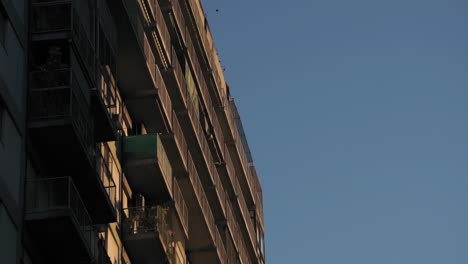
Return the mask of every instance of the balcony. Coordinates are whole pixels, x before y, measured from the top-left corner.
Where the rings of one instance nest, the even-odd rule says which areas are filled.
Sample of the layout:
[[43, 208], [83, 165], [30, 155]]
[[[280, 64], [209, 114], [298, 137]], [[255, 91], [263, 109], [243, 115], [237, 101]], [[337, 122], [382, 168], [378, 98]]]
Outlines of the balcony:
[[34, 0], [32, 6], [32, 39], [34, 42], [43, 41], [71, 40], [71, 46], [78, 56], [78, 61], [83, 65], [85, 75], [90, 82], [94, 85], [96, 78], [96, 66], [95, 41], [95, 21], [96, 13], [92, 2], [87, 0], [66, 0], [62, 1], [52, 0]]
[[214, 137], [214, 141], [216, 145], [217, 161], [221, 162], [223, 158], [224, 142], [225, 142], [222, 130], [217, 117], [215, 110], [214, 105], [211, 99], [203, 73], [197, 57], [191, 37], [187, 35], [186, 48], [189, 61], [188, 64], [191, 68], [198, 85], [198, 90], [204, 105], [207, 111], [206, 111], [210, 120], [210, 125], [212, 129], [212, 133]]
[[[169, 27], [170, 29], [171, 38], [174, 40], [179, 40], [177, 45], [182, 48], [185, 44], [186, 30], [186, 24], [185, 20], [179, 1], [165, 0], [160, 1], [161, 9], [165, 12], [167, 25], [173, 25], [173, 27]], [[176, 23], [172, 23], [173, 20]], [[174, 43], [177, 41], [173, 41], [173, 45]]]
[[[93, 120], [90, 111], [89, 103], [84, 93], [88, 88], [81, 88], [82, 84], [88, 85], [83, 79], [76, 78], [80, 73], [72, 68], [45, 70], [32, 72], [30, 82], [29, 120], [28, 126], [32, 142], [45, 164], [50, 168], [49, 173], [54, 176], [69, 175], [73, 178], [90, 212], [94, 223], [106, 223], [115, 221], [115, 214], [114, 209], [109, 200], [106, 190], [108, 186], [103, 183], [96, 171], [95, 157]], [[98, 204], [101, 208], [93, 210]]]
[[185, 74], [183, 71], [178, 58], [176, 50], [172, 46], [171, 57], [171, 63], [170, 67], [162, 72], [163, 76], [167, 83], [169, 87], [175, 87], [174, 89], [170, 89], [169, 92], [173, 101], [173, 105], [174, 109], [178, 111], [182, 111], [186, 110], [188, 102], [187, 99], [187, 84], [185, 78]]
[[95, 137], [97, 142], [116, 141], [118, 133], [117, 131], [121, 126], [120, 122], [121, 118], [121, 105], [119, 92], [116, 86], [115, 81], [109, 67], [103, 69], [97, 88], [93, 89], [91, 95], [93, 112], [95, 119], [94, 125], [95, 129]]
[[51, 263], [88, 263], [96, 257], [97, 237], [90, 217], [78, 191], [70, 177], [64, 177], [62, 178], [51, 178], [32, 180], [27, 180], [26, 185], [26, 216], [25, 214], [26, 227], [36, 241], [40, 252], [45, 256], [45, 261]]
[[225, 219], [225, 213], [224, 202], [225, 196], [219, 176], [216, 171], [214, 160], [210, 147], [206, 138], [205, 130], [202, 127], [199, 117], [199, 113], [196, 108], [194, 103], [189, 103], [187, 113], [181, 113], [179, 116], [181, 120], [180, 124], [185, 132], [188, 147], [194, 150], [192, 157], [199, 170], [204, 172], [199, 174], [201, 181], [207, 190], [207, 196], [213, 209], [216, 219]]
[[188, 148], [181, 128], [176, 114], [174, 112], [172, 115], [172, 132], [168, 134], [162, 134], [161, 138], [163, 142], [167, 146], [167, 154], [170, 160], [173, 165], [173, 169], [176, 177], [182, 177], [186, 175], [187, 167], [187, 162]]
[[[108, 117], [105, 118], [110, 118], [112, 122], [113, 129], [122, 132], [132, 128], [132, 126], [129, 115], [128, 110], [120, 94], [120, 92], [116, 85], [115, 79], [111, 78], [107, 79], [105, 74], [101, 74], [101, 81], [98, 87], [98, 89], [94, 90], [94, 95], [98, 95], [99, 101], [98, 105], [102, 108], [103, 106]], [[109, 68], [107, 68], [107, 72], [109, 72]], [[111, 75], [107, 75], [107, 76], [111, 77]], [[96, 123], [95, 126], [99, 126]]]
[[153, 207], [137, 207], [124, 209], [124, 216], [126, 217], [123, 222], [123, 240], [128, 253], [133, 263], [166, 263], [173, 258], [173, 230], [170, 225], [169, 218], [169, 209], [159, 206]]
[[248, 256], [248, 254], [244, 243], [241, 232], [237, 223], [230, 201], [227, 201], [226, 205], [227, 223], [228, 229], [234, 245], [236, 249], [241, 263], [250, 263]]
[[157, 56], [158, 61], [162, 66], [166, 68], [170, 64], [171, 54], [171, 38], [165, 21], [163, 15], [161, 8], [157, 0], [138, 0], [138, 2], [144, 22], [148, 37], [151, 41], [153, 49]]
[[123, 151], [124, 167], [128, 180], [134, 191], [142, 194], [146, 197], [153, 199], [157, 199], [170, 200], [173, 195], [173, 179], [172, 168], [160, 138], [159, 134], [146, 134], [148, 135], [128, 136], [123, 138]]
[[216, 105], [222, 105], [227, 94], [226, 86], [222, 69], [219, 60], [216, 49], [213, 44], [213, 39], [202, 8], [201, 4], [199, 0], [185, 0], [183, 6], [187, 19], [187, 23], [188, 33], [192, 35], [193, 40], [197, 42], [196, 47], [199, 52], [200, 59], [206, 70], [204, 72], [207, 82], [211, 88], [211, 93], [215, 101]]
[[115, 65], [117, 46], [117, 29], [112, 15], [107, 5], [106, 0], [97, 0], [97, 29], [96, 45], [98, 65], [97, 80], [97, 84], [92, 90], [92, 100], [93, 112], [95, 115], [95, 133], [97, 142], [116, 141], [118, 134], [118, 130], [122, 129], [121, 118], [121, 97], [115, 79], [116, 70]]
[[188, 239], [189, 236], [189, 220], [189, 216], [188, 209], [186, 204], [182, 193], [178, 184], [176, 180], [174, 182], [174, 198], [173, 198], [177, 215], [180, 222], [185, 235]]
[[89, 210], [92, 215], [101, 215], [100, 221], [95, 221], [99, 223], [114, 222], [117, 220], [116, 210], [117, 208], [117, 188], [112, 176], [111, 166], [112, 164], [112, 159], [110, 151], [107, 145], [103, 145], [105, 147], [96, 149], [96, 171], [100, 180], [102, 184], [102, 190], [94, 195], [94, 197], [89, 195], [85, 198], [85, 201], [89, 201], [90, 206], [88, 206]]
[[119, 89], [126, 102], [126, 105], [134, 121], [145, 124], [149, 132], [153, 133], [160, 132], [165, 132], [170, 130], [170, 116], [165, 115], [171, 111], [167, 107], [167, 98], [161, 98], [159, 97], [165, 88], [161, 85], [162, 79], [160, 75], [155, 56], [150, 43], [146, 34], [146, 30], [142, 22], [142, 17], [138, 1], [110, 1], [109, 3], [111, 12], [118, 18], [116, 21], [117, 25], [119, 49], [119, 54], [116, 58], [117, 72], [125, 73], [125, 78], [120, 78], [118, 82]]
[[188, 241], [187, 248], [192, 262], [197, 263], [205, 263], [209, 264], [214, 263], [225, 263], [226, 257], [226, 251], [220, 234], [217, 228], [215, 219], [212, 212], [207, 198], [194, 163], [189, 153], [188, 158], [188, 177], [181, 179], [180, 184], [180, 188], [186, 200], [188, 209], [190, 214], [189, 231], [190, 240]]
[[228, 151], [226, 151], [225, 156], [225, 161], [226, 161], [223, 173], [230, 182], [231, 183], [227, 184], [232, 186], [235, 197], [232, 201], [235, 209], [236, 209], [234, 213], [237, 219], [242, 219], [242, 224], [239, 230], [248, 240], [252, 246], [251, 250], [256, 247], [254, 224], [251, 219], [250, 212], [247, 206], [245, 198], [237, 177], [234, 168], [231, 157]]
[[245, 135], [243, 135], [243, 131], [239, 133], [239, 129], [242, 129], [241, 121], [234, 101], [232, 98], [228, 101], [230, 102], [224, 108], [225, 111], [221, 111], [225, 114], [227, 125], [228, 134], [232, 136], [232, 140], [226, 149], [226, 152], [230, 151], [235, 154], [232, 156], [233, 160], [233, 166], [234, 170], [244, 177], [238, 177], [239, 182], [245, 195], [246, 201], [248, 205], [252, 205], [256, 204], [255, 197], [254, 181], [250, 167], [251, 163], [247, 157], [247, 153], [244, 147], [245, 139]]
[[[89, 106], [83, 91], [86, 87], [81, 89], [82, 81], [76, 77], [76, 70], [69, 68], [37, 71], [32, 72], [30, 80], [29, 122], [29, 126], [33, 143], [41, 153], [41, 156], [49, 163], [50, 167], [60, 172], [64, 171], [88, 172], [92, 170], [94, 164], [92, 163], [93, 149], [93, 125]], [[65, 153], [67, 158], [63, 159]]]

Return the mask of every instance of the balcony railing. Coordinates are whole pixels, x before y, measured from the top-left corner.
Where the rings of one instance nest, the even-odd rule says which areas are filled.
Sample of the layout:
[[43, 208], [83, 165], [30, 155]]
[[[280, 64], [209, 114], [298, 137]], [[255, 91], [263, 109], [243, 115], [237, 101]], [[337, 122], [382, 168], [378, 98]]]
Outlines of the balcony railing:
[[97, 16], [101, 24], [102, 24], [103, 32], [106, 36], [108, 38], [108, 42], [110, 46], [112, 51], [117, 51], [118, 36], [117, 35], [117, 28], [110, 10], [106, 0], [97, 0]]
[[239, 228], [233, 212], [232, 206], [229, 200], [226, 203], [226, 211], [228, 228], [229, 228], [231, 236], [235, 246], [236, 246], [238, 253], [242, 263], [250, 263], [248, 259], [247, 251], [243, 242]]
[[[123, 222], [123, 229], [124, 239], [130, 239], [135, 240], [138, 236], [145, 235], [153, 235], [159, 238], [162, 245], [167, 254], [173, 254], [170, 251], [173, 241], [173, 231], [168, 220], [169, 214], [169, 208], [158, 206], [153, 207], [136, 207], [123, 209], [124, 214], [126, 217]], [[145, 254], [151, 254], [151, 252], [145, 252]]]
[[117, 209], [117, 203], [116, 186], [112, 176], [112, 165], [114, 161], [111, 153], [109, 147], [104, 143], [101, 148], [97, 148], [96, 152], [97, 154], [96, 162], [96, 166], [100, 179], [112, 205], [114, 209]]
[[155, 19], [156, 26], [158, 29], [158, 33], [161, 39], [162, 44], [168, 58], [170, 56], [171, 48], [171, 41], [170, 34], [168, 30], [160, 7], [157, 1], [155, 1], [154, 10], [156, 15]]
[[[202, 69], [198, 61], [192, 41], [190, 36], [187, 36], [187, 54], [188, 54], [197, 80], [199, 88], [201, 92], [202, 98], [208, 113], [214, 132], [216, 139], [218, 143], [218, 147], [221, 149], [224, 144], [224, 137], [218, 120], [215, 112], [214, 111], [214, 107], [209, 93], [207, 87], [204, 76], [202, 72]], [[221, 153], [222, 156], [222, 150]]]
[[[159, 99], [161, 103], [166, 116], [168, 117], [168, 122], [171, 123], [172, 121], [172, 117], [171, 115], [173, 114], [172, 109], [172, 103], [166, 86], [163, 78], [159, 69], [157, 65], [155, 67], [155, 75], [156, 85], [158, 92]], [[172, 124], [169, 124], [169, 127], [172, 127]]]
[[180, 95], [181, 93], [183, 106], [185, 108], [188, 103], [187, 96], [187, 84], [184, 76], [184, 72], [183, 72], [180, 64], [175, 50], [173, 46], [172, 48], [172, 53], [171, 58], [172, 56], [171, 63], [171, 68], [173, 72], [174, 76], [175, 79], [180, 90]]
[[249, 237], [251, 242], [255, 244], [255, 233], [254, 226], [251, 220], [249, 211], [246, 204], [246, 201], [242, 192], [240, 185], [236, 176], [229, 151], [226, 151], [225, 162], [226, 160], [226, 168], [228, 172], [231, 183], [233, 186], [234, 192], [236, 196], [236, 200], [241, 211], [242, 218], [246, 224], [247, 229]]
[[155, 68], [156, 66], [155, 61], [155, 57], [147, 38], [146, 33], [145, 35], [145, 30], [141, 22], [140, 15], [136, 1], [123, 1], [124, 6], [126, 10], [130, 20], [130, 22], [133, 28], [133, 34], [135, 34], [136, 40], [146, 61], [148, 68], [154, 81], [155, 78]]
[[[47, 219], [47, 214], [50, 213], [50, 218], [54, 220], [57, 216], [57, 212], [63, 211], [67, 217], [71, 217], [71, 221], [76, 224], [80, 238], [83, 242], [86, 249], [89, 253], [89, 258], [96, 256], [97, 236], [90, 216], [71, 178], [69, 177], [63, 177], [59, 178], [31, 179], [26, 181], [26, 219], [36, 219], [35, 214], [46, 214], [42, 219]], [[41, 220], [43, 224], [46, 220]], [[67, 232], [70, 230], [62, 230]]]
[[235, 119], [239, 119], [237, 111], [235, 108], [233, 112], [232, 108], [236, 106], [235, 105], [233, 100], [231, 100], [228, 105], [224, 107], [229, 126], [233, 137], [233, 142], [236, 148], [237, 153], [240, 161], [240, 165], [248, 186], [248, 188], [254, 202], [255, 204], [254, 188], [254, 184], [252, 179], [252, 175], [249, 166], [250, 162], [248, 161], [246, 152], [244, 148], [242, 139], [239, 132], [237, 124]]
[[96, 55], [94, 47], [94, 43], [95, 39], [93, 38], [94, 32], [94, 14], [92, 14], [89, 22], [88, 28], [83, 24], [84, 22], [81, 18], [77, 9], [75, 8], [76, 4], [75, 3], [72, 14], [73, 21], [72, 36], [74, 45], [75, 44], [77, 52], [80, 56], [84, 64], [89, 77], [93, 84], [95, 84], [97, 76], [97, 62]]
[[189, 232], [188, 231], [188, 209], [186, 204], [179, 186], [176, 180], [174, 180], [174, 198], [176, 210], [183, 228], [186, 235], [188, 237]]
[[156, 42], [156, 47], [159, 53], [164, 56], [163, 60], [170, 59], [171, 40], [170, 35], [168, 30], [160, 7], [158, 1], [152, 0], [138, 0], [138, 5], [140, 8], [146, 28], [149, 29], [149, 33]]
[[218, 202], [220, 205], [223, 216], [225, 211], [223, 200], [225, 196], [224, 191], [222, 187], [221, 182], [214, 166], [214, 160], [209, 146], [205, 136], [205, 133], [202, 128], [200, 121], [192, 103], [188, 103], [188, 114], [191, 118], [193, 127], [195, 131], [195, 136], [198, 140], [200, 147], [202, 151], [203, 155], [202, 155], [206, 163], [206, 167], [212, 183], [216, 186], [215, 190], [218, 196]]
[[181, 9], [179, 1], [170, 1], [172, 4], [172, 11], [174, 15], [176, 23], [179, 28], [180, 34], [182, 38], [182, 40], [185, 44], [186, 38], [186, 24], [184, 16]]
[[51, 120], [70, 118], [75, 129], [80, 138], [82, 143], [85, 148], [89, 148], [93, 144], [92, 126], [88, 116], [88, 104], [84, 96], [77, 80], [71, 68], [36, 71], [31, 73], [30, 110], [30, 118], [32, 121]]
[[172, 120], [173, 127], [173, 131], [175, 139], [179, 148], [180, 148], [181, 158], [183, 163], [184, 169], [187, 169], [187, 162], [188, 148], [181, 128], [176, 114], [174, 112], [173, 115], [173, 122]]
[[188, 175], [194, 189], [195, 196], [196, 196], [200, 206], [207, 225], [208, 229], [210, 235], [213, 240], [218, 256], [223, 262], [226, 258], [226, 252], [221, 237], [217, 228], [216, 227], [214, 218], [207, 198], [202, 185], [199, 178], [199, 177], [194, 163], [189, 153], [188, 158]]
[[214, 88], [221, 101], [221, 104], [225, 97], [226, 99], [226, 84], [225, 86], [222, 70], [216, 50], [213, 44], [212, 36], [206, 21], [200, 2], [197, 0], [186, 0], [186, 4], [189, 12], [193, 15], [193, 26], [197, 35], [197, 37], [200, 41], [202, 49], [202, 52], [204, 52], [208, 60], [207, 65], [211, 70], [215, 86]]
[[248, 235], [250, 239], [252, 244], [255, 246], [255, 233], [254, 226], [250, 217], [250, 213], [247, 207], [246, 200], [244, 196], [238, 180], [236, 176], [236, 174], [231, 174], [236, 170], [232, 170], [233, 166], [231, 158], [227, 150], [226, 153], [226, 165], [233, 187], [235, 194], [236, 192], [237, 198], [237, 202], [239, 206], [241, 213], [241, 214], [246, 225]]

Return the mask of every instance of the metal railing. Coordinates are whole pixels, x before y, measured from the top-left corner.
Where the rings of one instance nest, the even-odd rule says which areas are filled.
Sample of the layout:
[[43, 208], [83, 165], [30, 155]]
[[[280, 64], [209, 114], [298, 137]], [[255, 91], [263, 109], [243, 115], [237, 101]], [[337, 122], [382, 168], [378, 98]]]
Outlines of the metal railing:
[[171, 68], [173, 72], [176, 81], [180, 90], [180, 93], [182, 96], [183, 105], [186, 106], [188, 103], [187, 96], [187, 84], [184, 76], [184, 72], [183, 72], [180, 64], [175, 50], [173, 46], [172, 48], [171, 63]]
[[176, 180], [174, 180], [174, 198], [176, 210], [179, 216], [179, 218], [182, 224], [182, 226], [187, 237], [188, 237], [189, 232], [188, 231], [188, 220], [189, 222], [188, 215], [188, 209], [186, 204], [179, 186]]
[[226, 197], [227, 197], [224, 189], [219, 175], [216, 169], [214, 169], [213, 172], [213, 184], [215, 189], [218, 196], [218, 200], [220, 201], [221, 211], [222, 209], [222, 214], [225, 215], [226, 211], [225, 205]]
[[88, 113], [88, 104], [71, 68], [63, 68], [59, 69], [44, 70], [31, 72], [30, 109], [30, 120], [45, 120], [65, 118], [71, 118], [73, 125], [76, 129], [77, 134], [80, 138], [84, 147], [88, 150], [93, 142], [93, 134], [92, 125]]
[[44, 212], [62, 210], [67, 210], [71, 212], [70, 216], [76, 221], [80, 235], [84, 240], [86, 248], [88, 249], [92, 256], [96, 256], [97, 235], [90, 216], [75, 186], [71, 177], [61, 177], [59, 178], [29, 179], [26, 182], [26, 214], [42, 213]]
[[188, 159], [188, 175], [194, 189], [195, 195], [201, 208], [204, 217], [207, 224], [208, 230], [213, 241], [216, 247], [217, 253], [219, 257], [223, 262], [226, 258], [226, 252], [221, 238], [218, 230], [215, 225], [215, 221], [207, 198], [202, 185], [199, 178], [195, 165], [189, 152]]
[[150, 22], [155, 20], [155, 14], [154, 7], [156, 3], [156, 0], [138, 0], [140, 7], [144, 10], [142, 10], [146, 20], [147, 20], [147, 24], [151, 24], [152, 23]]
[[181, 34], [182, 40], [185, 44], [186, 38], [186, 24], [184, 16], [181, 9], [179, 1], [171, 1], [172, 5], [172, 9], [175, 19], [176, 23], [179, 28]]
[[[207, 110], [211, 125], [214, 131], [213, 131], [219, 147], [222, 148], [224, 141], [224, 137], [218, 120], [215, 112], [214, 111], [214, 107], [209, 93], [207, 87], [204, 76], [202, 72], [202, 69], [196, 56], [195, 50], [190, 36], [187, 36], [187, 53], [192, 65], [193, 70], [194, 70], [198, 85], [201, 92], [203, 101]], [[223, 155], [222, 152], [221, 150], [221, 155]]]
[[98, 19], [103, 26], [103, 32], [106, 36], [108, 39], [109, 44], [113, 52], [117, 51], [118, 38], [117, 35], [117, 28], [114, 21], [113, 17], [109, 9], [109, 7], [106, 1], [107, 0], [97, 0], [97, 14]]
[[124, 136], [128, 136], [130, 134], [129, 131], [130, 129], [130, 132], [133, 128], [132, 124], [132, 120], [129, 113], [127, 108], [125, 104], [122, 104], [122, 127], [124, 134]]
[[163, 47], [168, 58], [170, 56], [171, 48], [171, 39], [169, 31], [166, 24], [160, 7], [157, 1], [156, 0], [154, 6], [155, 16], [156, 14], [155, 19], [156, 26], [158, 29], [158, 33], [161, 39]]
[[106, 66], [101, 69], [102, 76], [98, 86], [97, 85], [98, 94], [103, 102], [107, 109], [107, 113], [113, 122], [120, 128], [122, 127], [122, 110], [121, 108], [123, 103], [121, 99], [120, 93], [116, 86], [114, 78], [110, 69], [110, 67]]
[[155, 69], [156, 65], [155, 62], [155, 57], [147, 38], [146, 33], [145, 35], [145, 30], [141, 22], [140, 15], [138, 8], [138, 3], [135, 1], [122, 1], [129, 17], [131, 24], [133, 28], [133, 32], [139, 45], [147, 64], [149, 72], [153, 79], [155, 79]]
[[228, 227], [230, 231], [231, 236], [240, 258], [242, 263], [250, 263], [248, 259], [248, 254], [244, 243], [243, 242], [239, 228], [233, 212], [232, 206], [230, 200], [226, 201], [226, 211]]
[[237, 202], [241, 211], [241, 216], [242, 214], [243, 219], [246, 224], [250, 240], [255, 246], [255, 232], [253, 223], [250, 217], [250, 213], [247, 207], [245, 198], [243, 195], [242, 190], [239, 183], [237, 178], [235, 172], [232, 162], [231, 157], [227, 149], [225, 158], [226, 164], [226, 168], [228, 172], [231, 183], [233, 187]]
[[156, 88], [157, 86], [158, 95], [166, 116], [168, 117], [169, 127], [172, 127], [172, 117], [171, 115], [173, 114], [172, 109], [172, 103], [166, 86], [163, 78], [159, 69], [157, 65], [156, 64], [155, 70]]
[[212, 75], [214, 80], [215, 87], [214, 88], [218, 94], [220, 99], [223, 100], [226, 96], [226, 89], [223, 76], [222, 70], [216, 50], [213, 45], [212, 36], [203, 11], [200, 2], [196, 0], [187, 0], [188, 6], [188, 10], [193, 14], [194, 22], [193, 26], [195, 30], [198, 34], [197, 36], [200, 41], [203, 52], [204, 51], [208, 61], [207, 63], [211, 70]]
[[115, 211], [117, 208], [117, 203], [116, 186], [112, 176], [112, 166], [115, 161], [113, 158], [109, 148], [106, 144], [100, 144], [101, 147], [97, 147], [96, 151], [97, 155], [96, 160], [96, 168], [100, 178], [102, 184], [107, 193], [112, 205]]
[[174, 111], [172, 116], [173, 118], [172, 122], [173, 126], [172, 125], [174, 136], [176, 143], [180, 149], [181, 157], [184, 165], [184, 169], [187, 169], [187, 162], [188, 148], [181, 128], [176, 114]]
[[[86, 70], [92, 82], [95, 83], [97, 75], [97, 63], [96, 54], [94, 48], [94, 38], [90, 40], [90, 36], [94, 36], [94, 31], [90, 32], [89, 31], [94, 28], [94, 23], [90, 28], [86, 29], [81, 18], [80, 18], [78, 10], [77, 11], [76, 6], [74, 3], [72, 11], [72, 21], [73, 19], [72, 35], [73, 43], [75, 44], [78, 55], [79, 54], [85, 65]], [[94, 21], [94, 17], [90, 20]]]
[[197, 110], [196, 112], [194, 105], [190, 102], [187, 104], [188, 114], [192, 122], [192, 125], [195, 132], [195, 135], [197, 139], [203, 154], [210, 177], [212, 177], [212, 172], [214, 167], [213, 159], [211, 153], [211, 151], [205, 137], [205, 133], [202, 128], [201, 125], [198, 115]]
[[128, 216], [123, 221], [123, 232], [124, 236], [133, 236], [135, 235], [152, 233], [159, 236], [161, 241], [164, 246], [165, 250], [169, 249], [173, 241], [173, 231], [168, 220], [169, 214], [169, 208], [158, 206], [151, 207], [135, 207], [127, 208], [123, 209], [124, 213], [123, 215]]
[[162, 172], [162, 175], [168, 185], [172, 197], [173, 186], [174, 182], [173, 176], [172, 167], [170, 163], [166, 152], [159, 135], [157, 135], [157, 160], [159, 165]]
[[[255, 199], [254, 192], [252, 176], [249, 166], [249, 164], [246, 153], [244, 149], [242, 139], [239, 133], [237, 125], [234, 119], [235, 117], [231, 107], [231, 103], [234, 104], [232, 100], [223, 108], [226, 110], [226, 114], [228, 122], [233, 138], [234, 144], [236, 148], [238, 156], [240, 160], [240, 164], [242, 171], [245, 176], [249, 190], [253, 197], [255, 204]], [[226, 153], [228, 150], [226, 148]]]
[[157, 81], [156, 70], [159, 70], [155, 60], [155, 57], [151, 47], [146, 36], [144, 36], [143, 41], [143, 52], [146, 59], [147, 67], [151, 76], [155, 84]]

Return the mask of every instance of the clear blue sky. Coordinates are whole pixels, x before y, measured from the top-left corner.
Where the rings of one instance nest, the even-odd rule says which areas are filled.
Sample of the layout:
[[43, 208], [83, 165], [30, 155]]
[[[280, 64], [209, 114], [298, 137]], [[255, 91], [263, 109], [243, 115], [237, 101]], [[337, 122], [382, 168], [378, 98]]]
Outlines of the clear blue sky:
[[265, 202], [267, 260], [269, 264], [298, 263], [329, 264], [468, 264], [468, 1], [442, 0], [229, 0], [203, 0], [228, 82], [238, 105], [263, 186]]

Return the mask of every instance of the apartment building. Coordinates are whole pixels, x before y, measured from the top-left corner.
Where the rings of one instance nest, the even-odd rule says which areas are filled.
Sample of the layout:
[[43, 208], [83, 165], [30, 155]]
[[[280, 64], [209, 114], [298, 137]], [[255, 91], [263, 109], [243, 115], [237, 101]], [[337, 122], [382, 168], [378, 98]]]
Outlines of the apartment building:
[[200, 0], [0, 0], [0, 245], [0, 263], [101, 263], [105, 264], [186, 263], [265, 263], [265, 253], [262, 190], [235, 103], [224, 78], [208, 24]]

